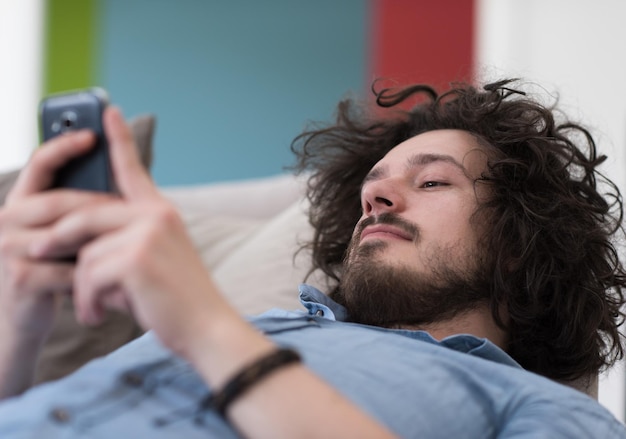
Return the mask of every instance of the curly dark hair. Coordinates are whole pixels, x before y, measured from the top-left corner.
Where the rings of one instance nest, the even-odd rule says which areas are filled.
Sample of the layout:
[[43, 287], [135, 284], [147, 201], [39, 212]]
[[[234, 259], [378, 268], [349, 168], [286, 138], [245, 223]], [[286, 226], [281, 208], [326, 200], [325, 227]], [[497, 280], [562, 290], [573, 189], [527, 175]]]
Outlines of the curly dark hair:
[[310, 173], [307, 195], [311, 203], [309, 215], [316, 234], [308, 245], [313, 251], [313, 270], [320, 269], [334, 280], [340, 280], [344, 258], [354, 227], [361, 215], [360, 188], [365, 175], [387, 152], [400, 143], [423, 132], [442, 129], [458, 129], [472, 133], [489, 152], [488, 167], [479, 180], [490, 186], [492, 195], [480, 208], [489, 212], [487, 248], [492, 256], [490, 306], [494, 320], [509, 334], [508, 353], [526, 369], [554, 379], [569, 380], [594, 374], [623, 357], [624, 349], [619, 327], [622, 323], [626, 275], [613, 242], [622, 228], [623, 203], [618, 187], [597, 170], [606, 157], [596, 153], [596, 145], [589, 131], [578, 124], [564, 119], [553, 104], [547, 106], [528, 96], [519, 81], [508, 79], [486, 85], [481, 89], [467, 84], [455, 84], [445, 93], [439, 94], [430, 86], [422, 85], [376, 90], [376, 82], [372, 88], [377, 106], [368, 106], [351, 99], [339, 102], [335, 124], [315, 127], [297, 137], [291, 145], [297, 157], [295, 171]]

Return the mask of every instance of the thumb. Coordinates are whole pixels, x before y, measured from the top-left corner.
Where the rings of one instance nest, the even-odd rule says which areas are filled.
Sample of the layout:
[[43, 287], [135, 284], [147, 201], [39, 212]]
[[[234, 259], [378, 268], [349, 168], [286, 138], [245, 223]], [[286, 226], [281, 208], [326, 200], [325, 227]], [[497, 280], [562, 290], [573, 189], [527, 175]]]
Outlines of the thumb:
[[157, 190], [140, 160], [133, 136], [119, 109], [115, 107], [109, 107], [104, 111], [103, 120], [104, 129], [109, 143], [110, 158], [114, 177], [121, 195], [125, 198], [132, 200], [142, 200], [151, 199], [158, 195]]

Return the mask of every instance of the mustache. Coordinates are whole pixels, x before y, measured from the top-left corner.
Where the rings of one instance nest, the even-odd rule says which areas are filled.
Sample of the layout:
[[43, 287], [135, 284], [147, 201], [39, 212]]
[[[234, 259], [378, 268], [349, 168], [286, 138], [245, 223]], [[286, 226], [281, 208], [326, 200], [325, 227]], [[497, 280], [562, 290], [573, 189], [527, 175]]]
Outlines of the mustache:
[[419, 228], [414, 224], [404, 219], [392, 212], [384, 212], [378, 216], [374, 216], [366, 218], [357, 224], [357, 232], [356, 236], [360, 237], [365, 228], [371, 225], [380, 224], [384, 224], [396, 227], [413, 237], [413, 241], [417, 241], [419, 234]]

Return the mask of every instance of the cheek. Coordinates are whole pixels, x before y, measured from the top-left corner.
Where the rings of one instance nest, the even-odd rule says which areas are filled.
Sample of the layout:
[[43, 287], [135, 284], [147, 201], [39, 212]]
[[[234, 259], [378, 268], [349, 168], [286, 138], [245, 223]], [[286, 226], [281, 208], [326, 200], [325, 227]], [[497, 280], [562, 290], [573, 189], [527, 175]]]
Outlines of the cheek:
[[474, 243], [476, 234], [473, 226], [470, 222], [470, 218], [474, 211], [474, 207], [460, 205], [450, 203], [433, 206], [431, 211], [426, 214], [419, 223], [422, 234], [422, 241], [433, 241], [441, 243], [442, 245], [463, 242]]

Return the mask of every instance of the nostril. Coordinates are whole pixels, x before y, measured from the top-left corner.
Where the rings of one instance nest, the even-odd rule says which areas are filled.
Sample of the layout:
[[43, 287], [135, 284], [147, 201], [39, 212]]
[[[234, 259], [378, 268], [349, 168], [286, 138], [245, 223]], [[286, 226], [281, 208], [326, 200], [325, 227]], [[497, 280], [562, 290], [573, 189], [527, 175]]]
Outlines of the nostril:
[[393, 203], [389, 200], [383, 197], [376, 197], [375, 199], [378, 203], [382, 203], [389, 207], [393, 206]]

